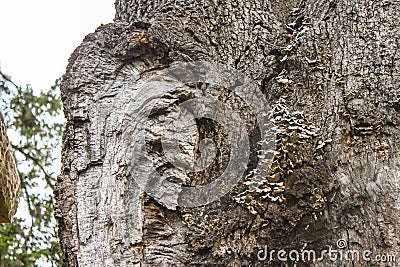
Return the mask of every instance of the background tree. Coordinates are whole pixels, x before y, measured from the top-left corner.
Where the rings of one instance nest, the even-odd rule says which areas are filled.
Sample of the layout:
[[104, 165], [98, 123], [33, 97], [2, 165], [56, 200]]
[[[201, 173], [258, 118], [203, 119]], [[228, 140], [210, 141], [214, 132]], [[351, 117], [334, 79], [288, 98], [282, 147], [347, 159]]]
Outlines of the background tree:
[[[161, 1], [116, 0], [116, 22], [102, 26], [87, 37], [72, 55], [61, 88], [67, 122], [63, 147], [63, 169], [56, 186], [57, 215], [65, 266], [273, 266], [285, 265], [294, 266], [294, 262], [265, 262], [257, 260], [257, 252], [266, 245], [273, 249], [324, 250], [342, 240], [345, 249], [371, 250], [374, 255], [395, 253], [399, 251], [399, 119], [399, 27], [396, 20], [400, 12], [400, 6], [394, 1], [329, 0], [249, 1]], [[276, 134], [276, 152], [269, 168], [262, 170], [256, 157], [251, 156], [248, 165], [248, 173], [229, 194], [213, 203], [197, 208], [176, 208], [142, 192], [136, 182], [145, 176], [133, 173], [143, 167], [132, 168], [127, 153], [129, 146], [122, 137], [128, 133], [130, 123], [138, 123], [140, 103], [153, 100], [152, 93], [163, 87], [173, 87], [149, 117], [150, 125], [166, 119], [176, 105], [195, 96], [183, 92], [178, 86], [158, 73], [178, 62], [196, 61], [222, 62], [245, 73], [262, 91], [272, 107], [272, 120]], [[220, 153], [213, 166], [204, 173], [194, 174], [186, 181], [174, 180], [187, 185], [197, 185], [209, 182], [227, 165], [226, 152], [233, 143], [225, 142], [228, 130], [205, 120], [198, 120], [194, 149], [196, 153], [202, 139], [214, 139]], [[232, 94], [232, 88], [214, 88], [219, 99], [246, 119], [246, 128], [253, 134], [249, 141], [253, 156], [261, 148], [254, 118], [240, 99]], [[148, 148], [143, 152], [157, 164], [163, 161], [163, 151], [155, 127], [148, 134]], [[313, 266], [375, 266], [379, 262], [331, 260], [326, 258]], [[159, 173], [174, 173], [174, 166], [166, 164], [156, 166]], [[310, 266], [310, 262], [299, 261], [296, 266]], [[207, 94], [207, 85], [193, 85], [201, 88]]]
[[37, 93], [28, 85], [24, 88], [15, 84], [10, 77], [0, 72], [0, 109], [3, 114], [12, 146], [16, 154], [18, 169], [21, 180], [22, 193], [19, 206], [26, 206], [29, 213], [20, 218], [16, 218], [12, 224], [0, 224], [0, 266], [57, 266], [61, 264], [61, 251], [58, 241], [57, 230], [53, 213], [53, 191], [55, 180], [55, 174], [51, 171], [57, 158], [56, 150], [59, 146], [63, 123], [61, 117], [61, 101], [59, 95], [60, 79], [57, 80], [50, 90]]

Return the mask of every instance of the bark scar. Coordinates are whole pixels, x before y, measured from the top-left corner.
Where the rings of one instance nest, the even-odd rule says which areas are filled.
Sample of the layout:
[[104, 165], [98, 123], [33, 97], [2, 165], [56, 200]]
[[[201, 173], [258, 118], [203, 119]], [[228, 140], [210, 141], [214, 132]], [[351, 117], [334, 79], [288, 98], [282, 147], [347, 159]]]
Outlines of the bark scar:
[[148, 38], [147, 31], [142, 29], [143, 30], [133, 30], [130, 35], [131, 46], [132, 45], [134, 45], [138, 43], [144, 44], [148, 44], [149, 42]]

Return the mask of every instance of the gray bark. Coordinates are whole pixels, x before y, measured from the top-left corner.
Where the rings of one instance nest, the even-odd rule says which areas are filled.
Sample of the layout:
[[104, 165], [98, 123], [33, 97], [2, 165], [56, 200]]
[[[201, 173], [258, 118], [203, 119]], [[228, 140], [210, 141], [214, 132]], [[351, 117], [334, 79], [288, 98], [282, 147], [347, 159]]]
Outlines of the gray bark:
[[[337, 240], [346, 240], [346, 250], [370, 250], [375, 254], [399, 254], [400, 164], [399, 160], [400, 64], [398, 44], [400, 6], [398, 1], [327, 0], [290, 1], [169, 1], [117, 0], [115, 22], [101, 26], [86, 38], [71, 56], [61, 89], [67, 123], [63, 141], [63, 168], [56, 185], [56, 212], [64, 258], [64, 266], [294, 266], [391, 266], [388, 262], [329, 260], [310, 262], [259, 261], [256, 253], [266, 245], [270, 248], [302, 251], [306, 249], [320, 251], [337, 245]], [[157, 89], [169, 88], [154, 109], [148, 127], [155, 130], [158, 123], [166, 122], [174, 107], [189, 99], [199, 97], [200, 92], [212, 94], [241, 116], [249, 133], [250, 153], [246, 171], [232, 190], [220, 199], [201, 207], [180, 207], [175, 190], [167, 197], [143, 191], [139, 184], [146, 171], [146, 165], [132, 167], [126, 135], [132, 134], [132, 138], [145, 138], [131, 129], [139, 113], [134, 110], [153, 98]], [[216, 86], [204, 89], [202, 84], [191, 87], [193, 91], [182, 91], [177, 84], [166, 79], [159, 73], [178, 62], [190, 62], [200, 60], [220, 63], [243, 72], [263, 93], [271, 107], [271, 121], [277, 130], [275, 153], [267, 170], [263, 170], [257, 159], [262, 134], [257, 129], [257, 119], [239, 97], [225, 88]], [[208, 169], [184, 177], [164, 161], [157, 133], [147, 134], [148, 146], [143, 154], [164, 173], [174, 173], [175, 183], [193, 186], [210, 183], [226, 167], [234, 142], [226, 142], [230, 132], [221, 125], [205, 120], [199, 120], [183, 134], [188, 138], [181, 143], [199, 155], [200, 140], [211, 138], [220, 152]]]

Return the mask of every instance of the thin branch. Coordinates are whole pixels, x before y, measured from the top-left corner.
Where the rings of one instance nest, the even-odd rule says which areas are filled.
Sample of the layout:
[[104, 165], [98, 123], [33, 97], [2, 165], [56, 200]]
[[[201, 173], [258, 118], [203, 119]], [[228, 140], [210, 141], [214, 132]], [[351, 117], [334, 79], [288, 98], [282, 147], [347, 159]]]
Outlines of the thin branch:
[[33, 156], [28, 153], [25, 152], [22, 148], [12, 144], [13, 149], [19, 152], [26, 158], [32, 160], [35, 165], [39, 167], [42, 172], [44, 173], [46, 182], [52, 190], [54, 190], [54, 186], [52, 183], [52, 176], [48, 174], [44, 167], [43, 166], [38, 160], [38, 159], [33, 157]]
[[26, 199], [30, 216], [31, 218], [31, 227], [30, 225], [29, 233], [25, 240], [24, 245], [25, 251], [28, 251], [29, 247], [28, 246], [28, 242], [29, 240], [32, 236], [34, 224], [34, 214], [28, 191], [25, 183], [21, 178], [21, 182], [23, 190], [26, 196]]
[[20, 87], [18, 86], [11, 80], [9, 76], [5, 75], [0, 69], [0, 74], [2, 78], [6, 81], [11, 83], [14, 87], [18, 89]]

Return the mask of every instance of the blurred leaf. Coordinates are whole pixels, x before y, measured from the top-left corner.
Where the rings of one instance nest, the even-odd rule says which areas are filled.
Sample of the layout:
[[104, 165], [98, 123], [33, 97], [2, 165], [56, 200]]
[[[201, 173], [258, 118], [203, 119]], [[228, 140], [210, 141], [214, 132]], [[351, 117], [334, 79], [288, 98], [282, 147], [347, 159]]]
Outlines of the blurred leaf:
[[[0, 109], [4, 116], [11, 142], [16, 154], [18, 169], [21, 178], [22, 192], [20, 201], [27, 204], [29, 212], [24, 218], [19, 218], [12, 224], [0, 225], [0, 266], [38, 266], [39, 262], [52, 266], [59, 266], [61, 262], [61, 251], [58, 241], [56, 224], [53, 214], [53, 190], [56, 176], [51, 170], [57, 157], [55, 150], [61, 146], [61, 136], [64, 125], [61, 114], [62, 108], [59, 92], [60, 83], [61, 79], [57, 79], [49, 91], [37, 93], [29, 84], [23, 88], [12, 82], [11, 77], [0, 72]], [[47, 193], [37, 188], [43, 184], [47, 189]]]

